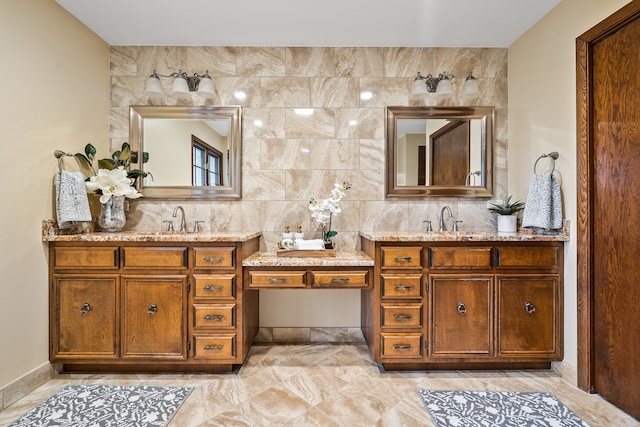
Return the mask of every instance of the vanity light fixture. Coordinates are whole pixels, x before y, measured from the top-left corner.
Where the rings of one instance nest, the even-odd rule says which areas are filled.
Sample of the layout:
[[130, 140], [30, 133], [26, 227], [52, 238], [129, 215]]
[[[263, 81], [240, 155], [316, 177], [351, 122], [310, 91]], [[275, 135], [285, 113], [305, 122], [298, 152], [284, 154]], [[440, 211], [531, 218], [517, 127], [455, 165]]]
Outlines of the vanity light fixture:
[[151, 98], [163, 98], [165, 95], [160, 77], [174, 78], [170, 94], [175, 97], [182, 99], [186, 99], [190, 98], [190, 92], [197, 91], [197, 94], [203, 98], [210, 99], [215, 97], [213, 82], [207, 70], [203, 76], [196, 73], [192, 76], [187, 75], [187, 73], [181, 70], [167, 75], [160, 75], [154, 69], [152, 74], [147, 80], [144, 94]]
[[[419, 71], [413, 82], [411, 88], [411, 98], [414, 99], [426, 98], [431, 93], [435, 92], [435, 96], [439, 99], [445, 99], [452, 98], [454, 93], [451, 81], [455, 76], [446, 72], [441, 73], [436, 77], [429, 73], [425, 78]], [[462, 99], [473, 99], [480, 96], [480, 92], [476, 80], [470, 71], [465, 79], [461, 94]]]

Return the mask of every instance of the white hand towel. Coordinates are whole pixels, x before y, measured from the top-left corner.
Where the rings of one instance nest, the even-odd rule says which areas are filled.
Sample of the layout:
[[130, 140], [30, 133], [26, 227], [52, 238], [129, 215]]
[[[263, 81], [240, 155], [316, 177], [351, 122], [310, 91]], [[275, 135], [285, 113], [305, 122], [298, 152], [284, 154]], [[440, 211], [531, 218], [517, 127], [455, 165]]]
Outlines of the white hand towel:
[[560, 185], [553, 174], [535, 174], [532, 179], [529, 190], [525, 206], [522, 223], [523, 227], [543, 228], [547, 230], [562, 229], [562, 206]]
[[58, 171], [56, 178], [56, 209], [58, 225], [61, 228], [71, 227], [82, 221], [91, 221], [91, 217], [83, 174], [80, 172]]
[[301, 239], [297, 239], [295, 242], [297, 249], [304, 250], [320, 250], [324, 249], [324, 243], [322, 239], [313, 239], [307, 240]]

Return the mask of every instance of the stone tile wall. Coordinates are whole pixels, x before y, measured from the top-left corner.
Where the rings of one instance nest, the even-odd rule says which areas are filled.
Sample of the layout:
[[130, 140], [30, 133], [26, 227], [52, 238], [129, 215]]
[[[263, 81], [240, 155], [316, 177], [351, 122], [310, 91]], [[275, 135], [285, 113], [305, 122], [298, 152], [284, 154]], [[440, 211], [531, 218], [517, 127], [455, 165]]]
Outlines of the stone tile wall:
[[[471, 70], [478, 81], [483, 96], [472, 104], [496, 107], [494, 162], [494, 185], [496, 198], [504, 197], [507, 190], [507, 49], [477, 48], [406, 48], [278, 47], [240, 47], [112, 46], [111, 51], [111, 90], [110, 142], [113, 149], [128, 140], [128, 105], [243, 105], [242, 200], [201, 202], [141, 199], [132, 202], [127, 228], [139, 230], [160, 230], [163, 219], [168, 219], [177, 203], [185, 208], [188, 221], [203, 220], [206, 231], [262, 230], [261, 250], [274, 250], [285, 226], [301, 227], [308, 237], [319, 237], [319, 228], [310, 220], [308, 198], [327, 198], [334, 182], [350, 181], [353, 185], [342, 203], [343, 213], [333, 219], [333, 229], [338, 230], [337, 243], [340, 249], [358, 248], [358, 231], [406, 231], [423, 229], [422, 220], [430, 219], [435, 223], [438, 211], [445, 204], [451, 207], [455, 217], [464, 221], [460, 229], [486, 230], [495, 228], [495, 220], [486, 208], [486, 199], [430, 199], [415, 201], [385, 200], [384, 109], [386, 105], [465, 105], [458, 99], [437, 102], [433, 97], [420, 101], [410, 100], [410, 86], [417, 72], [436, 74], [445, 70], [461, 78]], [[191, 75], [208, 70], [214, 81], [216, 99], [206, 100], [193, 93], [191, 100], [185, 101], [168, 97], [161, 101], [151, 100], [144, 96], [145, 81], [154, 69], [164, 75], [181, 69]], [[310, 108], [314, 112], [308, 116], [296, 115], [295, 108]], [[243, 101], [233, 97], [240, 89], [248, 96]], [[453, 79], [454, 88], [459, 93], [463, 79]], [[372, 93], [371, 100], [360, 97], [366, 90]], [[168, 90], [171, 79], [162, 79]]]

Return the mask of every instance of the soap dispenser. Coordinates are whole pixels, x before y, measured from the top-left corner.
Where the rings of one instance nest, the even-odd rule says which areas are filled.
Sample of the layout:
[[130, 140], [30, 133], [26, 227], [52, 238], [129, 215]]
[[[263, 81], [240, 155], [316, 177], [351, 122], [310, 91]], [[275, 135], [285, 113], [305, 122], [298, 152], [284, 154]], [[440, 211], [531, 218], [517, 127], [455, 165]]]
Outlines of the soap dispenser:
[[304, 240], [304, 233], [302, 232], [302, 228], [300, 225], [297, 229], [297, 231], [294, 235], [295, 240]]

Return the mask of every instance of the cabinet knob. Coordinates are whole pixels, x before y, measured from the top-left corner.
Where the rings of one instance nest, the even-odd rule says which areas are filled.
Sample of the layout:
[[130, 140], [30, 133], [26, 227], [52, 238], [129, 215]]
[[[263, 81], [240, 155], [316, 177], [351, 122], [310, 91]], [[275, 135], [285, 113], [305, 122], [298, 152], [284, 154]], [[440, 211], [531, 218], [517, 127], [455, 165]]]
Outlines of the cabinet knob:
[[221, 351], [223, 348], [223, 346], [221, 345], [206, 345], [202, 348], [206, 351]]
[[350, 279], [348, 278], [332, 278], [331, 282], [334, 283], [348, 283]]
[[462, 314], [465, 314], [467, 311], [467, 309], [464, 302], [459, 302], [457, 306], [457, 311]]
[[157, 313], [157, 306], [156, 304], [152, 304], [148, 307], [147, 312], [149, 315], [153, 315]]
[[221, 315], [205, 315], [204, 318], [204, 320], [211, 321], [221, 321], [223, 320], [223, 316]]
[[399, 290], [412, 290], [414, 288], [413, 285], [396, 285], [395, 284], [394, 289]]
[[217, 291], [222, 290], [222, 286], [218, 285], [207, 285], [202, 288], [206, 291]]
[[398, 262], [410, 262], [414, 259], [412, 257], [408, 256], [403, 256], [399, 257], [395, 257], [395, 261]]
[[413, 348], [412, 345], [408, 344], [396, 344], [395, 346], [394, 344], [394, 349], [399, 350], [410, 350]]
[[222, 262], [222, 258], [220, 257], [204, 257], [203, 260], [207, 262], [213, 262], [218, 263]]
[[524, 307], [525, 311], [529, 314], [533, 314], [536, 310], [535, 306], [531, 303], [529, 302], [525, 302]]
[[87, 302], [85, 302], [80, 309], [80, 313], [83, 314], [87, 314], [91, 309], [91, 307], [89, 303]]
[[409, 320], [413, 319], [413, 316], [410, 314], [398, 314], [393, 317], [397, 320]]
[[278, 278], [270, 277], [268, 280], [268, 282], [275, 283], [286, 283], [286, 278]]

